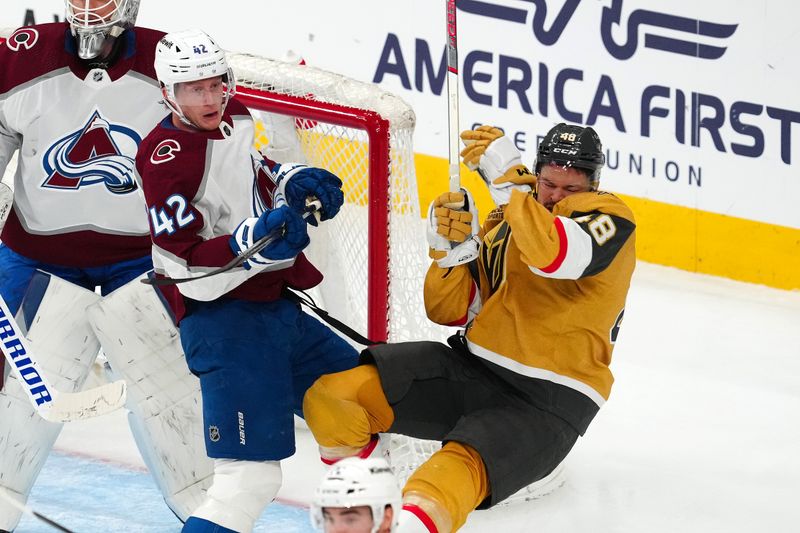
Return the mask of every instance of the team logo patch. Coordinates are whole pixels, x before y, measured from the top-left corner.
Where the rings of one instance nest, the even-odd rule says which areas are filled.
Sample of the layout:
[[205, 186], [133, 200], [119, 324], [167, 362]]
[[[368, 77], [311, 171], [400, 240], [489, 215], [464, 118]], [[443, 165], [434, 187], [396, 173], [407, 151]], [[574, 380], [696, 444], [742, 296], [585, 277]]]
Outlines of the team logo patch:
[[216, 426], [211, 425], [213, 426], [209, 426], [209, 439], [213, 442], [217, 442], [221, 439], [220, 435], [219, 428]]
[[511, 227], [504, 221], [485, 237], [484, 243], [481, 249], [481, 258], [488, 280], [490, 289], [490, 293], [494, 293], [505, 280], [506, 270], [506, 251], [510, 241]]
[[137, 186], [134, 179], [135, 160], [124, 153], [134, 154], [141, 140], [140, 134], [128, 127], [110, 123], [96, 109], [91, 115], [83, 128], [56, 141], [44, 154], [43, 165], [47, 177], [41, 187], [58, 189], [75, 190], [81, 187], [102, 184], [113, 194], [125, 194], [136, 190]]
[[175, 159], [175, 152], [181, 151], [180, 145], [176, 140], [170, 139], [166, 139], [158, 144], [151, 155], [150, 161], [154, 164], [161, 164]]
[[35, 45], [40, 35], [36, 29], [28, 27], [23, 27], [14, 32], [6, 41], [6, 45], [13, 51], [18, 51], [22, 48], [26, 49], [30, 49]]

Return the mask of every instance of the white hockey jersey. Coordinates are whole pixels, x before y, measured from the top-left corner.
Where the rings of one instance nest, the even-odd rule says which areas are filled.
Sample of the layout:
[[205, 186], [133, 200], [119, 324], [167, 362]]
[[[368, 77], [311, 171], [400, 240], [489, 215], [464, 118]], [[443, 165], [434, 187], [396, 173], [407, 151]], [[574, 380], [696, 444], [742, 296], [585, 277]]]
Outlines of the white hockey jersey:
[[[272, 198], [276, 186], [270, 170], [276, 164], [265, 158], [253, 148], [254, 136], [253, 120], [247, 108], [234, 98], [228, 104], [220, 128], [213, 131], [188, 131], [177, 129], [168, 116], [142, 141], [136, 160], [136, 168], [148, 209], [153, 243], [153, 263], [157, 274], [173, 278], [191, 277], [206, 273], [231, 261], [235, 256], [229, 244], [231, 234], [244, 219], [260, 215], [265, 209], [273, 207]], [[269, 301], [279, 298], [284, 287], [306, 289], [317, 285], [322, 279], [322, 275], [301, 252], [290, 267], [269, 271], [247, 271], [240, 267], [215, 276], [179, 285], [162, 287], [162, 292], [179, 322], [186, 309], [186, 299], [206, 301], [224, 297], [255, 301]]]
[[0, 47], [0, 175], [16, 149], [20, 150], [18, 167], [14, 179], [14, 206], [2, 233], [2, 241], [14, 251], [32, 259], [65, 266], [92, 267], [145, 256], [150, 252], [149, 232], [143, 198], [134, 179], [134, 160], [139, 143], [165, 113], [153, 66], [155, 45], [164, 33], [138, 28], [123, 34], [119, 59], [111, 68], [87, 70], [77, 57], [68, 24], [56, 23], [20, 28]]

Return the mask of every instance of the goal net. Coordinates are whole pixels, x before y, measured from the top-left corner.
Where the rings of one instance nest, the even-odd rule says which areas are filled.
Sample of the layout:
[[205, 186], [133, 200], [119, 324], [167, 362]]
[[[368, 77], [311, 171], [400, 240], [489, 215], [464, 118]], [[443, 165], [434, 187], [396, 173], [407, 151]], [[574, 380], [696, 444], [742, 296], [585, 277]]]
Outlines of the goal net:
[[372, 339], [398, 341], [417, 339], [443, 338], [445, 329], [432, 324], [426, 319], [422, 299], [422, 281], [428, 265], [423, 222], [420, 216], [413, 155], [414, 112], [403, 100], [377, 86], [311, 67], [244, 54], [228, 54], [237, 79], [238, 98], [250, 108], [257, 122], [259, 148], [277, 162], [298, 161], [325, 168], [340, 177], [344, 183], [345, 205], [333, 220], [323, 223], [312, 237], [311, 256], [326, 276], [321, 291], [325, 306], [329, 311]]

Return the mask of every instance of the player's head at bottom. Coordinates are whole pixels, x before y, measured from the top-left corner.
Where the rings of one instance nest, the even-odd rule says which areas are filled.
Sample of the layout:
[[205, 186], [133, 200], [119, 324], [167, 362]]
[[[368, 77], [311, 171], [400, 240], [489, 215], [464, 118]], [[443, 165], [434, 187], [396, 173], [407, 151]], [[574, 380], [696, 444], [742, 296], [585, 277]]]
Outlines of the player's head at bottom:
[[398, 483], [387, 462], [379, 458], [362, 459], [353, 457], [341, 460], [329, 469], [317, 489], [311, 505], [311, 515], [312, 523], [317, 530], [327, 533], [389, 533], [396, 530], [399, 513], [402, 506], [402, 497]]
[[211, 37], [199, 30], [186, 30], [168, 34], [161, 39], [156, 49], [155, 68], [158, 79], [161, 85], [164, 102], [173, 114], [173, 124], [182, 129], [194, 129], [210, 131], [220, 127], [226, 105], [235, 92], [235, 79], [224, 52]]

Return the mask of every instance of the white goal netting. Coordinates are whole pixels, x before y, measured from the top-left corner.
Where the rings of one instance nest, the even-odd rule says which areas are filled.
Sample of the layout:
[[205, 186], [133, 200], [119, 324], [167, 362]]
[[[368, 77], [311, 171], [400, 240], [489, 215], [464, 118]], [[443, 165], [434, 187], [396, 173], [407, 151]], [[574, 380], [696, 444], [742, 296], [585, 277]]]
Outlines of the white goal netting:
[[313, 165], [326, 168], [344, 180], [345, 206], [335, 219], [322, 225], [325, 234], [312, 236], [312, 256], [323, 270], [328, 281], [323, 288], [324, 301], [329, 310], [361, 331], [380, 337], [386, 332], [391, 341], [442, 338], [445, 329], [431, 324], [425, 316], [422, 300], [422, 281], [428, 265], [423, 223], [418, 204], [413, 150], [414, 112], [404, 101], [372, 84], [364, 83], [308, 66], [292, 64], [244, 54], [230, 54], [229, 58], [237, 78], [240, 96], [253, 111], [260, 128], [260, 142], [267, 155], [279, 162], [301, 159]]

